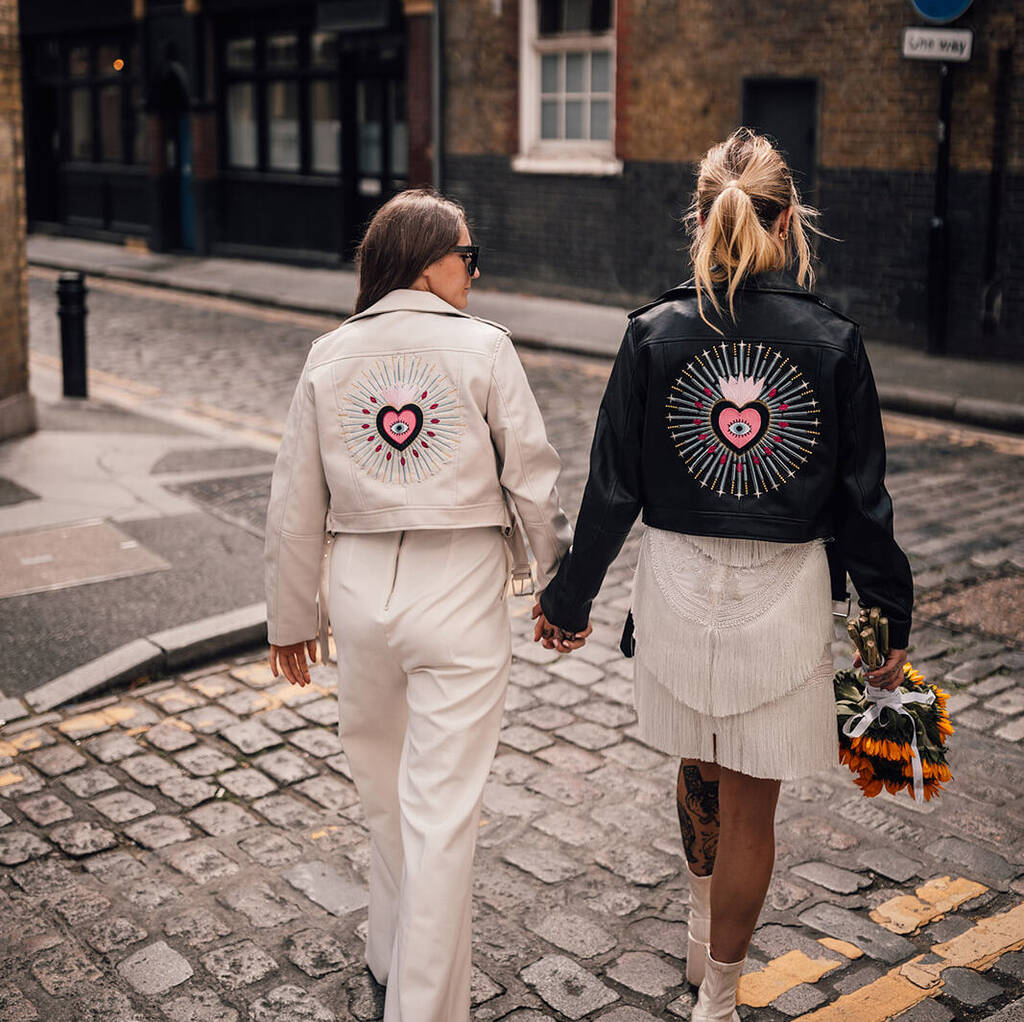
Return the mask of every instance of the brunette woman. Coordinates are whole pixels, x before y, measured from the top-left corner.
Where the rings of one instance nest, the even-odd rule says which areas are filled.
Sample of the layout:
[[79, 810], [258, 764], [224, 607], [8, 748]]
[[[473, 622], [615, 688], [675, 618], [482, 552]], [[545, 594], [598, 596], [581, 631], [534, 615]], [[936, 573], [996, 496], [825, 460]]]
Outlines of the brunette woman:
[[[635, 696], [642, 739], [681, 758], [676, 801], [692, 887], [687, 974], [700, 988], [692, 1022], [735, 1020], [736, 986], [774, 865], [774, 815], [781, 781], [815, 773], [838, 762], [833, 688], [831, 596], [843, 597], [847, 570], [864, 605], [880, 606], [889, 619], [893, 652], [868, 680], [889, 690], [899, 684], [911, 625], [912, 581], [907, 559], [893, 539], [891, 502], [884, 485], [885, 449], [876, 391], [858, 326], [810, 292], [809, 210], [801, 204], [785, 161], [767, 139], [742, 129], [709, 151], [701, 162], [690, 222], [693, 279], [632, 315], [599, 412], [588, 479], [572, 551], [543, 595], [536, 635], [559, 648], [587, 623], [592, 599], [639, 513], [646, 525], [635, 583]], [[629, 624], [623, 645], [634, 642]]]
[[315, 660], [318, 590], [321, 619], [329, 606], [337, 646], [340, 734], [370, 833], [370, 900], [366, 960], [375, 979], [386, 986], [386, 1022], [466, 1022], [470, 1005], [471, 872], [482, 791], [497, 744], [510, 661], [510, 631], [506, 597], [509, 560], [519, 583], [530, 574], [512, 508], [521, 520], [537, 560], [538, 584], [543, 587], [569, 545], [570, 531], [554, 487], [560, 464], [506, 329], [464, 313], [479, 258], [461, 207], [430, 191], [403, 192], [383, 206], [369, 226], [358, 253], [359, 289], [355, 315], [314, 343], [296, 388], [273, 478], [267, 526], [266, 579], [271, 666], [297, 685], [309, 684], [306, 655]]

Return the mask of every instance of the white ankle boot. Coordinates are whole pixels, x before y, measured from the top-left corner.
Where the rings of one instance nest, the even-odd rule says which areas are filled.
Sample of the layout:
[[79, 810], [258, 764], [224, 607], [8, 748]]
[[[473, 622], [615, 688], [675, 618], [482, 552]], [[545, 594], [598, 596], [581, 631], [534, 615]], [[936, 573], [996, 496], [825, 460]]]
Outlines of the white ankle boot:
[[719, 962], [712, 958], [709, 949], [705, 952], [705, 976], [700, 986], [696, 1004], [691, 1015], [691, 1022], [739, 1022], [739, 1016], [736, 1010], [737, 985], [746, 959], [732, 963]]
[[686, 979], [693, 985], [698, 987], [704, 978], [706, 949], [710, 941], [710, 917], [711, 913], [710, 898], [711, 876], [700, 876], [692, 872], [687, 863], [690, 891], [690, 908], [688, 922], [688, 943], [686, 965]]

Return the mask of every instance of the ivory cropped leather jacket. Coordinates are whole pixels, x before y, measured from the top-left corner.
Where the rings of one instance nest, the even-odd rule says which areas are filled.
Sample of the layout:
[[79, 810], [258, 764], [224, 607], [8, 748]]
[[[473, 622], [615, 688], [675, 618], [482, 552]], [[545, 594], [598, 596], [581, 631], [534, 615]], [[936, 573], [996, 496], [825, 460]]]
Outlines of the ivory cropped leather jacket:
[[[600, 408], [591, 453], [590, 471], [570, 553], [540, 600], [548, 620], [568, 630], [582, 630], [606, 572], [639, 514], [652, 527], [691, 534], [798, 543], [824, 537], [832, 571], [833, 597], [844, 600], [847, 571], [865, 606], [880, 606], [889, 619], [892, 648], [906, 647], [911, 626], [913, 583], [908, 561], [893, 537], [892, 503], [884, 484], [886, 453], [876, 389], [858, 326], [781, 273], [748, 278], [735, 297], [736, 322], [721, 316], [719, 334], [700, 318], [694, 286], [686, 283], [632, 314]], [[709, 319], [714, 311], [705, 297]]]
[[313, 638], [318, 628], [316, 605], [325, 533], [512, 526], [512, 503], [536, 558], [538, 587], [544, 588], [571, 542], [571, 528], [559, 504], [556, 484], [560, 458], [548, 441], [542, 417], [507, 330], [462, 312], [431, 293], [400, 288], [314, 342], [293, 395], [274, 471], [267, 519], [265, 565], [269, 642], [281, 646]]

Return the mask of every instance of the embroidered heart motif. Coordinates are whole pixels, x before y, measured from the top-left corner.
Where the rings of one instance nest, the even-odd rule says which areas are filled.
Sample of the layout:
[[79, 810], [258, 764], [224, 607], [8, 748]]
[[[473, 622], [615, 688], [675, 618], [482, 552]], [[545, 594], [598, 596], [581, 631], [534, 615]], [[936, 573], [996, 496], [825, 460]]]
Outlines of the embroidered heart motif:
[[384, 440], [398, 451], [403, 451], [414, 441], [421, 431], [423, 422], [423, 413], [417, 405], [407, 404], [400, 409], [396, 409], [392, 406], [385, 406], [378, 413], [376, 421], [378, 431]]
[[725, 445], [738, 452], [760, 440], [768, 428], [770, 417], [769, 408], [758, 400], [740, 407], [728, 400], [721, 400], [715, 404], [710, 416], [712, 427], [716, 435]]

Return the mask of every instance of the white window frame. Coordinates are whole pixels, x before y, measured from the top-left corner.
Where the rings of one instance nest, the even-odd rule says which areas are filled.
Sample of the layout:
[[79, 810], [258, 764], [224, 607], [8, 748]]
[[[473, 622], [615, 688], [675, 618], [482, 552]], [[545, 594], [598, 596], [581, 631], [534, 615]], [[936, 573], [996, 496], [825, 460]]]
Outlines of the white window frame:
[[[512, 166], [515, 171], [529, 173], [605, 176], [622, 174], [623, 162], [615, 156], [615, 98], [617, 66], [614, 26], [606, 33], [567, 33], [544, 37], [539, 36], [537, 0], [520, 0], [519, 153], [513, 157]], [[608, 140], [554, 140], [541, 138], [541, 59], [544, 54], [589, 52], [594, 50], [610, 51], [612, 68], [610, 121], [612, 138]]]

